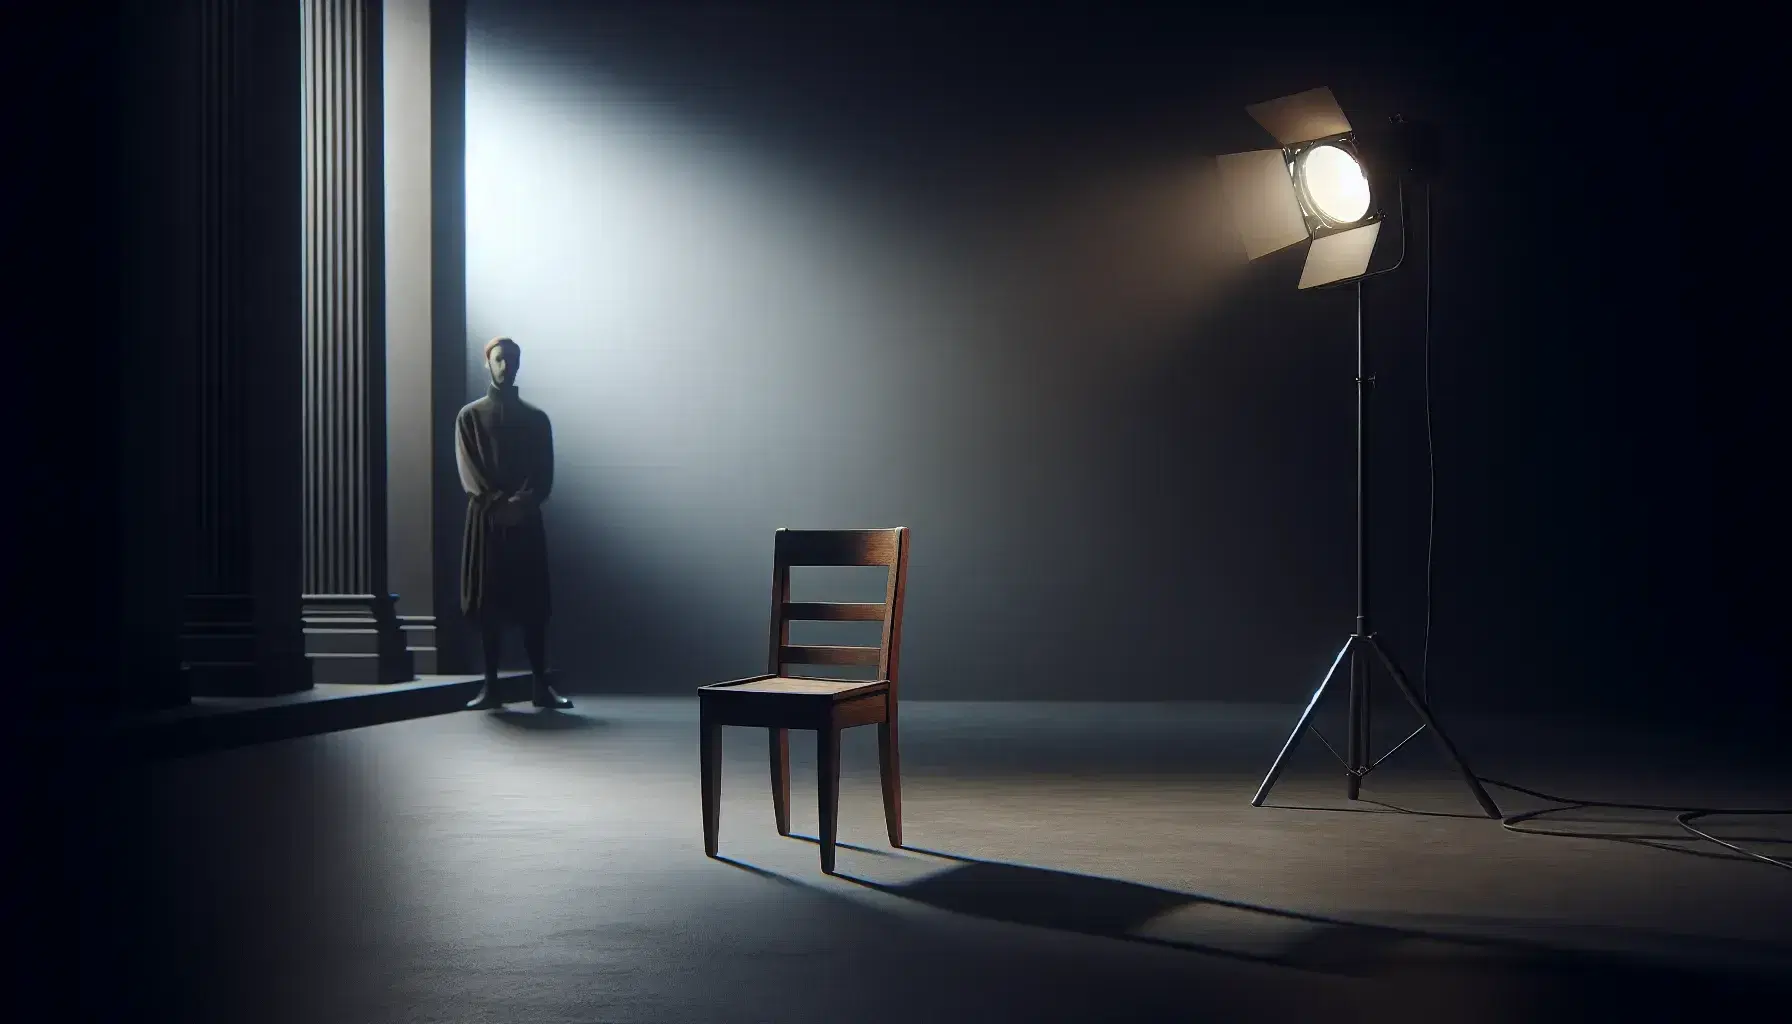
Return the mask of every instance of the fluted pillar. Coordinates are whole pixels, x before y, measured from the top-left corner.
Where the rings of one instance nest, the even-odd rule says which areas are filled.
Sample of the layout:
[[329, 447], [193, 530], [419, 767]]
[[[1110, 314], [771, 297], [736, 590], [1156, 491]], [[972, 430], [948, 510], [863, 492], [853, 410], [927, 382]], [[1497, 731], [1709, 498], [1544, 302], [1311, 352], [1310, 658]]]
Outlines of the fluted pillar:
[[391, 683], [415, 678], [388, 584], [382, 136], [380, 0], [302, 0], [304, 312], [304, 627], [315, 681], [338, 683]]
[[184, 434], [190, 487], [185, 523], [189, 569], [180, 646], [194, 694], [266, 696], [309, 687], [299, 621], [301, 562], [298, 549], [301, 448], [299, 13], [292, 5], [251, 0], [176, 0], [161, 10], [175, 22], [177, 98], [173, 136], [177, 215], [165, 250], [173, 289], [170, 356], [186, 365]]

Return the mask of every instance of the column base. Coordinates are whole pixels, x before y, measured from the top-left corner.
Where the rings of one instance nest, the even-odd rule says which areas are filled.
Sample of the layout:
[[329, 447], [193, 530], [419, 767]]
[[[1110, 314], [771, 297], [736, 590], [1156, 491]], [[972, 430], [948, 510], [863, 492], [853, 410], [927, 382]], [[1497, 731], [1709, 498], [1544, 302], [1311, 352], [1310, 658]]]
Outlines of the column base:
[[430, 675], [439, 674], [439, 659], [437, 645], [437, 627], [434, 615], [414, 615], [410, 616], [398, 616], [406, 647], [410, 654], [415, 672], [419, 675]]
[[314, 683], [384, 685], [415, 680], [416, 666], [395, 609], [396, 595], [331, 595], [309, 594], [302, 596], [305, 650]]
[[187, 595], [180, 640], [181, 666], [191, 696], [234, 697], [264, 697], [299, 692], [312, 687], [311, 676], [302, 658], [295, 656], [258, 660], [258, 643], [254, 598], [248, 594]]

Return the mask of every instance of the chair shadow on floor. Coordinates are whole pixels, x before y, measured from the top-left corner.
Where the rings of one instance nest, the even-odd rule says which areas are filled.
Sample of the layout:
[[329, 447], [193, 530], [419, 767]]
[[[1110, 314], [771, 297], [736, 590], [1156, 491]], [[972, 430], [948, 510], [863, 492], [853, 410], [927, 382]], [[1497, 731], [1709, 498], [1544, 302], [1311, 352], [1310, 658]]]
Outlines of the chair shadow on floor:
[[[1422, 936], [1414, 932], [1358, 924], [1200, 896], [1128, 881], [1003, 862], [980, 860], [909, 845], [907, 852], [954, 862], [954, 867], [913, 881], [890, 884], [843, 872], [836, 877], [860, 886], [935, 908], [973, 917], [1332, 974], [1363, 975], [1375, 973], [1397, 945]], [[1170, 912], [1195, 905], [1212, 905], [1315, 926], [1311, 931], [1275, 952], [1253, 952], [1221, 945], [1139, 933], [1140, 928]]]
[[[1695, 971], [1643, 965], [1623, 957], [1562, 948], [1516, 939], [1370, 924], [1169, 890], [1130, 881], [973, 858], [905, 844], [898, 852], [839, 843], [843, 849], [897, 859], [913, 853], [951, 863], [947, 869], [916, 880], [890, 884], [845, 869], [832, 876], [838, 880], [936, 909], [990, 921], [1031, 926], [1331, 975], [1365, 978], [1409, 972], [1419, 963], [1427, 969], [1461, 966], [1478, 973], [1574, 978], [1675, 991], [1705, 983]], [[1233, 923], [1260, 917], [1269, 942], [1247, 943], [1260, 949], [1242, 949], [1224, 934], [1211, 941], [1200, 937], [1199, 921], [1188, 938], [1140, 933], [1148, 923], [1174, 911], [1199, 905], [1249, 915]], [[813, 889], [813, 884], [725, 856], [728, 865], [787, 884]]]
[[[1232, 959], [1338, 974], [1370, 974], [1396, 944], [1426, 936], [1415, 931], [1358, 924], [1157, 888], [1133, 882], [995, 861], [984, 861], [906, 844], [900, 852], [840, 842], [840, 849], [894, 859], [913, 853], [954, 863], [948, 870], [911, 882], [887, 883], [842, 870], [832, 876], [838, 880], [937, 909], [988, 920], [1178, 949]], [[1319, 926], [1320, 931], [1275, 954], [1262, 954], [1202, 943], [1140, 934], [1136, 931], [1151, 920], [1178, 909], [1201, 903]], [[716, 858], [732, 867], [781, 883], [812, 889], [811, 884], [724, 854]], [[815, 837], [792, 833], [791, 838], [814, 844]]]

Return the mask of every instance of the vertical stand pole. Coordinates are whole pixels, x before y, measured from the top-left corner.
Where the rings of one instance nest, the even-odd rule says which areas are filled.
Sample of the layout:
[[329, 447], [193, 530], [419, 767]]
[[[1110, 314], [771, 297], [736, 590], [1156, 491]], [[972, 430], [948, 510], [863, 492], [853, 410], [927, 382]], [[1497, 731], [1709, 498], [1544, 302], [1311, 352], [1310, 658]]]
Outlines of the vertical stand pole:
[[[1365, 638], [1371, 635], [1369, 610], [1368, 545], [1368, 405], [1373, 379], [1368, 375], [1363, 327], [1363, 282], [1359, 279], [1353, 286], [1355, 305], [1356, 405], [1356, 596], [1355, 637]], [[1371, 667], [1368, 652], [1354, 645], [1351, 656], [1347, 736], [1347, 799], [1359, 798], [1362, 777], [1368, 760], [1367, 710]]]

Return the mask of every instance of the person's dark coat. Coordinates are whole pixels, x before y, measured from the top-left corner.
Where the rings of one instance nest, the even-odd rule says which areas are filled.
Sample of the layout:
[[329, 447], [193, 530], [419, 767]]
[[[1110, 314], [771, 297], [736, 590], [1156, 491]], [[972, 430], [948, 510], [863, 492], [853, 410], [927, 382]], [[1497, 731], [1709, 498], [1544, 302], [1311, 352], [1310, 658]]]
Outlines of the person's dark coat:
[[[455, 437], [459, 474], [468, 498], [463, 539], [460, 587], [462, 612], [477, 622], [492, 617], [517, 624], [545, 621], [550, 611], [549, 578], [545, 532], [539, 507], [552, 492], [554, 469], [552, 429], [547, 413], [522, 401], [514, 387], [493, 386], [485, 396], [465, 406], [457, 415]], [[523, 494], [520, 523], [506, 526], [500, 522], [499, 505]]]

